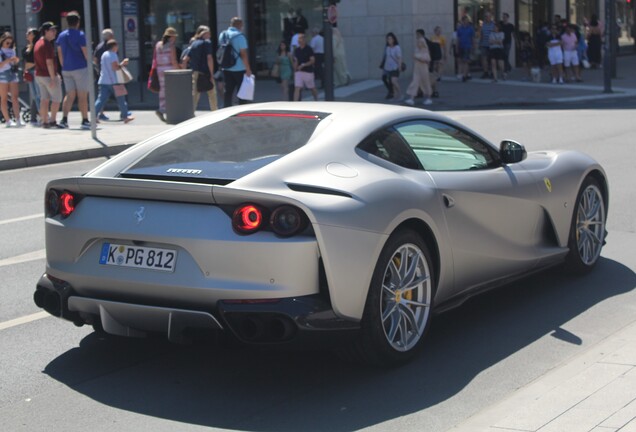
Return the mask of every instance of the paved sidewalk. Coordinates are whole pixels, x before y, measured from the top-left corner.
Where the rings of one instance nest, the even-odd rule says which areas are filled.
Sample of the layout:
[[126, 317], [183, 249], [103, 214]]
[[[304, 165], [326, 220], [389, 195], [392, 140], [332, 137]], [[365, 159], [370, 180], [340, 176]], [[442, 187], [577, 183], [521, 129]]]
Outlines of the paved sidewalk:
[[[581, 107], [592, 107], [596, 99], [636, 97], [636, 55], [618, 57], [617, 78], [612, 81], [613, 94], [603, 94], [603, 69], [583, 71], [584, 83], [557, 85], [546, 82], [538, 83], [522, 81], [523, 70], [514, 69], [508, 80], [493, 83], [489, 80], [474, 79], [465, 83], [446, 75], [439, 84], [440, 98], [427, 108], [436, 111], [478, 109], [499, 107], [530, 106], [534, 104], [576, 102]], [[79, 130], [79, 114], [74, 110], [68, 119], [72, 129], [64, 130], [41, 129], [28, 126], [21, 128], [6, 128], [0, 124], [0, 170], [6, 170], [116, 154], [131, 145], [171, 127], [161, 122], [152, 111], [134, 110], [135, 121], [127, 125], [116, 121], [103, 122], [98, 125], [97, 141], [92, 140], [89, 131]], [[357, 82], [335, 89], [336, 100], [379, 103], [402, 104], [401, 100], [384, 100], [386, 90], [378, 79]], [[280, 100], [282, 93], [279, 85], [270, 80], [262, 80], [257, 83], [256, 102]], [[408, 86], [408, 76], [401, 79], [402, 90]], [[109, 111], [108, 115], [115, 119], [119, 116], [115, 111]], [[543, 71], [543, 82], [548, 80], [547, 71]]]
[[574, 432], [578, 431], [607, 432], [636, 432], [636, 321], [582, 354], [520, 389], [503, 401], [478, 413], [448, 432]]

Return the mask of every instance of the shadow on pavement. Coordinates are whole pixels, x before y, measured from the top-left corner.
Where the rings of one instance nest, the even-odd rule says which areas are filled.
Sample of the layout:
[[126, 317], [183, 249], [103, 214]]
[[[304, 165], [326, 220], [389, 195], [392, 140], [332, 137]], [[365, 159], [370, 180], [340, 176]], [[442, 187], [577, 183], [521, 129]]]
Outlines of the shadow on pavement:
[[579, 337], [560, 328], [563, 324], [604, 300], [633, 290], [636, 286], [636, 273], [618, 262], [602, 259], [592, 274], [582, 278], [564, 277], [558, 268], [472, 299], [459, 308], [435, 317], [424, 351], [415, 361], [400, 369], [382, 370], [344, 363], [328, 352], [236, 349], [220, 349], [207, 345], [179, 346], [156, 340], [102, 339], [92, 334], [83, 339], [80, 346], [65, 353], [48, 364], [43, 372], [77, 392], [105, 405], [132, 412], [183, 423], [238, 430], [275, 431], [317, 430], [348, 431], [371, 426], [434, 406], [457, 394], [480, 373], [548, 334], [574, 344], [582, 344]]

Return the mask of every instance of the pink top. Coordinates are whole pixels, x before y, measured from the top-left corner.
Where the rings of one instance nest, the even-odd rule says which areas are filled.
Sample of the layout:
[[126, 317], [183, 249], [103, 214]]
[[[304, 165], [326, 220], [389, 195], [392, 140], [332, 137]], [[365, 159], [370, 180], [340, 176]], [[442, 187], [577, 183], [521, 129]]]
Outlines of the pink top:
[[561, 37], [562, 44], [564, 51], [575, 51], [576, 49], [577, 44], [578, 40], [575, 33], [572, 33], [568, 35], [567, 31]]

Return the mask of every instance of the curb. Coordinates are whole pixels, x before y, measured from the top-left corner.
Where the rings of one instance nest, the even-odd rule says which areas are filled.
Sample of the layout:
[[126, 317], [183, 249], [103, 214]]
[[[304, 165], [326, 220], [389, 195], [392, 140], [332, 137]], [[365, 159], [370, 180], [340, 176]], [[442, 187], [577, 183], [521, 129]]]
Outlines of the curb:
[[112, 156], [120, 153], [136, 143], [123, 143], [100, 148], [76, 150], [65, 152], [42, 155], [37, 155], [22, 157], [11, 159], [0, 160], [0, 171], [17, 169], [45, 165], [68, 162], [87, 159]]

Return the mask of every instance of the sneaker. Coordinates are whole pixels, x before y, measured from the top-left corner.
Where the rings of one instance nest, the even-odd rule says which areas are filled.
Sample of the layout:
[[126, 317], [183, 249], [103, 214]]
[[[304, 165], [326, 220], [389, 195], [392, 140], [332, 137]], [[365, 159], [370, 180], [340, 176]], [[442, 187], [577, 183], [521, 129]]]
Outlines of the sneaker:
[[564, 82], [563, 78], [559, 78], [559, 84], [564, 84]]
[[100, 113], [98, 117], [99, 120], [104, 121], [109, 121], [109, 117], [102, 113]]
[[423, 105], [432, 105], [433, 103], [433, 101], [429, 98], [428, 98], [424, 100]]
[[414, 106], [414, 100], [411, 98], [409, 98], [404, 100], [404, 103], [411, 106]]
[[126, 124], [134, 120], [136, 118], [134, 117], [130, 116], [124, 119], [123, 120], [124, 124]]
[[87, 120], [83, 120], [80, 126], [81, 129], [86, 130], [90, 130], [91, 128], [91, 123]]
[[42, 127], [42, 122], [39, 120], [35, 121], [32, 121], [31, 124], [32, 127]]
[[388, 93], [385, 97], [386, 100], [391, 99], [395, 96], [391, 93]]
[[553, 78], [551, 82], [553, 83], [551, 84], [556, 84], [557, 82], [556, 78]]
[[59, 128], [60, 129], [67, 129], [69, 127], [67, 122], [66, 121], [62, 121], [58, 123], [53, 122], [55, 127]]

